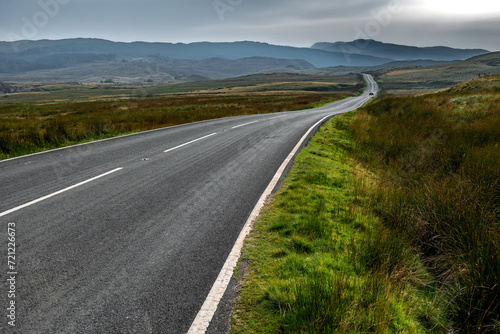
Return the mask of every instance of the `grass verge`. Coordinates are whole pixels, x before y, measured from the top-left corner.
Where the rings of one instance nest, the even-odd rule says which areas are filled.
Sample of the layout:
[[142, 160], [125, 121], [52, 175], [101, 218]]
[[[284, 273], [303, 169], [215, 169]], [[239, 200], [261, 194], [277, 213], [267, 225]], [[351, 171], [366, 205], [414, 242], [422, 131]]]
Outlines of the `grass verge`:
[[245, 245], [242, 258], [248, 265], [240, 296], [233, 314], [233, 333], [500, 333], [500, 76], [487, 76], [432, 95], [380, 99], [354, 113], [337, 117], [328, 122], [298, 156], [282, 187], [259, 218]]
[[404, 332], [413, 333], [430, 331], [445, 332], [444, 314], [441, 310], [442, 300], [435, 283], [418, 258], [417, 253], [406, 240], [384, 226], [378, 218], [364, 209], [369, 200], [360, 182], [364, 173], [350, 156], [354, 147], [349, 132], [351, 114], [337, 117], [326, 123], [308, 145], [295, 159], [295, 164], [278, 193], [256, 222], [254, 229], [245, 244], [242, 260], [249, 263], [238, 302], [233, 314], [233, 333], [291, 333]]

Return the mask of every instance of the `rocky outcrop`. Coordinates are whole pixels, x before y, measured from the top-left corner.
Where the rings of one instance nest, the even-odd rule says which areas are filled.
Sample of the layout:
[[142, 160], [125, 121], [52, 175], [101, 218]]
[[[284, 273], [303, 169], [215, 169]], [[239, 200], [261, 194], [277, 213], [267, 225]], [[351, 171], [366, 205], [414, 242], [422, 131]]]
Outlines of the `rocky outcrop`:
[[0, 95], [4, 95], [8, 94], [26, 92], [38, 92], [43, 91], [42, 89], [34, 87], [19, 87], [8, 84], [4, 82], [0, 82]]
[[7, 94], [19, 92], [19, 88], [14, 86], [12, 86], [6, 83], [0, 82], [0, 94]]

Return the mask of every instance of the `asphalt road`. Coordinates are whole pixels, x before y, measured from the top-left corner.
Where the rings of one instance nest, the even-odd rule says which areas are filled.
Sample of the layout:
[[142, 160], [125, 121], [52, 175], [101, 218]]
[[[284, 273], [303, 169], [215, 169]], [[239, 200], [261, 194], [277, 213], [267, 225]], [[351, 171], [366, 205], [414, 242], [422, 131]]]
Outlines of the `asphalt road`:
[[198, 312], [252, 209], [285, 158], [310, 127], [324, 117], [353, 110], [369, 99], [368, 93], [377, 91], [376, 83], [368, 76], [369, 87], [364, 95], [312, 110], [220, 119], [158, 130], [23, 157], [0, 162], [0, 234], [2, 258], [0, 302], [0, 333], [186, 333]]

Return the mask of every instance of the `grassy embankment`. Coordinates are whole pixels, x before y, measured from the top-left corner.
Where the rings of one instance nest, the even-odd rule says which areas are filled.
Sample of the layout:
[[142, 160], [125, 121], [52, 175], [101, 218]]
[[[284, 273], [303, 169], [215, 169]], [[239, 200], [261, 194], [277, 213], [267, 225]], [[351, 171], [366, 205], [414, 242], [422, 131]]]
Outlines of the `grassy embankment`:
[[498, 76], [479, 79], [433, 95], [381, 99], [357, 112], [335, 118], [328, 122], [296, 159], [295, 164], [282, 187], [258, 221], [244, 248], [243, 261], [248, 263], [240, 297], [233, 315], [233, 333], [276, 333], [427, 332], [446, 333], [451, 326], [457, 333], [498, 333], [500, 329], [500, 229], [499, 221], [500, 179], [500, 80]]
[[[360, 76], [352, 76], [349, 80], [354, 80], [349, 84], [322, 83], [312, 82], [279, 83], [261, 82], [264, 78], [248, 78], [244, 86], [238, 85], [230, 80], [219, 82], [220, 87], [225, 87], [231, 94], [214, 94], [206, 93], [207, 87], [211, 87], [217, 83], [196, 84], [197, 88], [204, 87], [205, 93], [179, 97], [166, 96], [90, 101], [46, 103], [19, 103], [0, 105], [0, 159], [12, 157], [67, 145], [163, 127], [223, 117], [275, 112], [312, 108], [319, 105], [359, 93], [363, 86]], [[57, 91], [57, 96], [71, 96], [71, 90], [65, 93]], [[175, 86], [169, 86], [171, 90], [182, 89]], [[30, 93], [37, 98], [40, 93]], [[324, 88], [326, 92], [319, 92]]]

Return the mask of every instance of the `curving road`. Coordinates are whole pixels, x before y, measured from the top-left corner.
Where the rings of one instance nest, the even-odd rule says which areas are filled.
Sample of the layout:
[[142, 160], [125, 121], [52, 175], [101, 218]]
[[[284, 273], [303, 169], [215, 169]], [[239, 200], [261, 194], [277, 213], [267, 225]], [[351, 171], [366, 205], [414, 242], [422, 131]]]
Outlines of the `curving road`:
[[[186, 333], [204, 302], [246, 220], [280, 165], [308, 129], [324, 117], [354, 110], [371, 98], [378, 88], [371, 76], [365, 76], [369, 87], [363, 95], [311, 110], [227, 118], [168, 128], [7, 160], [0, 162], [0, 235], [3, 262], [0, 304], [1, 314], [0, 333]], [[16, 247], [8, 246], [8, 233]]]

